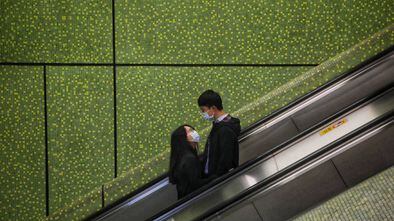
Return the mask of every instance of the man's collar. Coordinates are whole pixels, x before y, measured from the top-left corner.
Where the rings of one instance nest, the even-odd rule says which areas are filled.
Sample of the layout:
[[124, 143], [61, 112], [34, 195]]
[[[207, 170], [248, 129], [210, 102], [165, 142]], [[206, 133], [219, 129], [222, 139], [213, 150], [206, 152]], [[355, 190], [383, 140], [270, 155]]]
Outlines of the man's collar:
[[220, 122], [228, 116], [230, 114], [226, 113], [228, 114], [224, 114], [216, 119], [215, 121], [216, 123]]

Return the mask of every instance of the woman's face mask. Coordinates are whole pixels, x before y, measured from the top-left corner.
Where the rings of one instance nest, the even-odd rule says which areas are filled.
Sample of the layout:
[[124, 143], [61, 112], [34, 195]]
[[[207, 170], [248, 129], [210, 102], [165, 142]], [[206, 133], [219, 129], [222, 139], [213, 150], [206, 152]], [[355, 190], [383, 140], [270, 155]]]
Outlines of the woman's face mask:
[[194, 131], [190, 132], [191, 140], [192, 142], [196, 142], [196, 143], [200, 142], [201, 139], [199, 133], [198, 135], [197, 131], [193, 130]]

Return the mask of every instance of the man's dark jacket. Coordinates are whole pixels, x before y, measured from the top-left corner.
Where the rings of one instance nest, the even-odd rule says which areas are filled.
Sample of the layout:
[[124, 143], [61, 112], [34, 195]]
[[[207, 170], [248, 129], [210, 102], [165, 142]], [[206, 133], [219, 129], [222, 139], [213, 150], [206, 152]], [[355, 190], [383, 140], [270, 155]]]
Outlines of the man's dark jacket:
[[210, 133], [208, 137], [204, 152], [202, 156], [202, 162], [203, 171], [205, 171], [205, 167], [208, 155], [208, 150], [209, 150], [208, 173], [209, 174], [205, 174], [205, 177], [209, 177], [213, 175], [221, 176], [227, 172], [231, 169], [237, 167], [239, 163], [239, 150], [238, 137], [241, 131], [240, 120], [229, 115], [227, 115], [222, 121], [218, 122], [214, 122]]

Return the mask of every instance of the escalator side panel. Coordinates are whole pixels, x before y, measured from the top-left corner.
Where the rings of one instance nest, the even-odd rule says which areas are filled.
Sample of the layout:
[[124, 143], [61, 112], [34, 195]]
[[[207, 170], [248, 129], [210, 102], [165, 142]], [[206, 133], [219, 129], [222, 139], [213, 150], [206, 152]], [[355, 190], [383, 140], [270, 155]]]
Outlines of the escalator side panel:
[[371, 138], [360, 144], [358, 148], [353, 148], [332, 159], [334, 163], [345, 182], [349, 187], [353, 186], [365, 179], [393, 165], [394, 163], [394, 135], [394, 126], [391, 126], [389, 129]]
[[[390, 144], [390, 142], [385, 142], [385, 145], [387, 145], [384, 151], [385, 151], [385, 155], [384, 155], [386, 162], [388, 162], [392, 167], [394, 164], [394, 143], [393, 140]], [[394, 132], [390, 134], [392, 135], [390, 136], [394, 136]]]
[[240, 153], [239, 160], [241, 164], [258, 156], [262, 153], [266, 152], [270, 150], [274, 147], [291, 138], [297, 135], [299, 131], [297, 129], [295, 125], [292, 120], [288, 118], [276, 124], [260, 133], [259, 132], [259, 136], [251, 136], [246, 138], [240, 145]]
[[[288, 219], [311, 207], [313, 207], [324, 200], [324, 197], [311, 203], [307, 195], [316, 195], [314, 188], [319, 188], [323, 191], [331, 192], [332, 195], [328, 194], [324, 194], [326, 199], [338, 194], [338, 192], [330, 190], [325, 184], [331, 180], [327, 176], [331, 177], [334, 173], [332, 168], [335, 168], [343, 183], [340, 192], [387, 168], [394, 165], [394, 135], [394, 123], [392, 122], [389, 127], [349, 149], [341, 153], [325, 163], [326, 167], [332, 166], [328, 174], [326, 171], [315, 168], [299, 177], [281, 186], [277, 189], [269, 190], [265, 192], [261, 192], [254, 196], [245, 200], [227, 211], [223, 214], [217, 216], [227, 217], [241, 208], [245, 205], [253, 202], [264, 220], [283, 220]], [[306, 206], [303, 200], [309, 200]], [[308, 175], [307, 179], [301, 178]], [[310, 181], [310, 179], [315, 179], [315, 181]], [[319, 182], [323, 178], [323, 183]], [[334, 176], [335, 180], [339, 177]]]
[[[119, 212], [111, 214], [112, 215], [106, 219], [110, 220], [122, 221], [137, 220], [144, 220], [148, 219], [151, 213], [156, 213], [160, 211], [168, 205], [176, 202], [177, 200], [176, 195], [177, 197], [176, 189], [174, 185], [168, 185], [158, 191], [153, 195], [148, 196], [141, 200], [133, 204], [134, 205], [126, 210], [119, 210]], [[149, 208], [145, 207], [149, 204]]]
[[261, 217], [259, 215], [253, 204], [249, 203], [250, 204], [243, 204], [234, 212], [230, 214], [226, 214], [223, 216], [219, 216], [212, 220], [218, 221], [216, 220], [225, 221], [241, 221], [239, 220], [248, 221], [263, 221]]
[[323, 119], [328, 117], [343, 109], [356, 101], [376, 92], [393, 84], [394, 80], [394, 59], [386, 59], [382, 64], [372, 69], [367, 71], [367, 73], [349, 83], [346, 89], [342, 88], [332, 92], [326, 98], [316, 102], [303, 109], [303, 110], [296, 113], [292, 116], [297, 127], [302, 131], [306, 130]]
[[331, 161], [328, 161], [307, 172], [302, 176], [298, 177], [271, 191], [261, 193], [253, 197], [255, 206], [263, 220], [285, 220], [325, 199], [342, 191], [345, 190], [346, 186]]

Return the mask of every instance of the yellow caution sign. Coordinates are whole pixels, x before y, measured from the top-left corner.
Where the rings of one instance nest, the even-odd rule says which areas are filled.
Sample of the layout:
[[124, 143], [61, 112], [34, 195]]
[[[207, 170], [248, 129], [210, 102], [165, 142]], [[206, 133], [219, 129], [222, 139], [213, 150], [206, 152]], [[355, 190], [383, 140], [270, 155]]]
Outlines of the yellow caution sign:
[[344, 124], [348, 121], [346, 118], [344, 118], [330, 125], [324, 129], [319, 132], [320, 136], [322, 136], [328, 133], [338, 127]]

